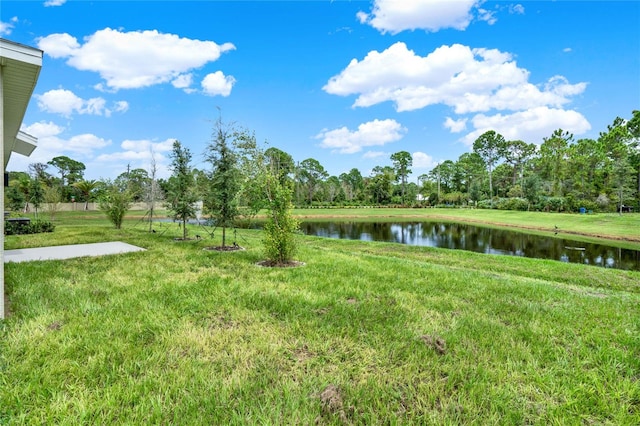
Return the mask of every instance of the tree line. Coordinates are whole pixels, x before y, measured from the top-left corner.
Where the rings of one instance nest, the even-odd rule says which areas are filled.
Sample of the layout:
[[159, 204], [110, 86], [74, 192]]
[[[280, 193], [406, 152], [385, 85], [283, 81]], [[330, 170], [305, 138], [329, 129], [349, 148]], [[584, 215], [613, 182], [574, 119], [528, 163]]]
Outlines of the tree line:
[[430, 172], [417, 176], [416, 182], [409, 181], [414, 160], [408, 151], [399, 151], [390, 156], [391, 165], [374, 167], [366, 177], [356, 167], [337, 176], [330, 175], [318, 160], [309, 158], [296, 162], [291, 155], [275, 147], [260, 150], [251, 132], [218, 120], [204, 155], [208, 169], [198, 169], [190, 165], [191, 155], [182, 145], [172, 153], [172, 161], [182, 159], [182, 164], [172, 164], [172, 175], [166, 179], [157, 179], [154, 161], [149, 170], [128, 168], [115, 179], [84, 180], [85, 164], [64, 156], [55, 157], [47, 163], [33, 163], [25, 172], [10, 172], [10, 182], [6, 192], [8, 206], [19, 211], [29, 204], [37, 209], [41, 204], [74, 201], [85, 203], [102, 199], [115, 192], [125, 193], [131, 202], [165, 201], [170, 207], [176, 198], [177, 187], [190, 188], [190, 198], [184, 201], [189, 207], [199, 200], [204, 201], [204, 211], [219, 208], [206, 201], [211, 198], [211, 188], [217, 187], [225, 209], [235, 205], [245, 209], [251, 202], [243, 185], [255, 170], [256, 161], [277, 168], [278, 179], [290, 189], [292, 203], [298, 207], [319, 206], [471, 206], [483, 208], [559, 211], [577, 211], [582, 208], [595, 211], [620, 211], [629, 206], [638, 210], [640, 205], [640, 111], [636, 110], [628, 120], [618, 117], [595, 139], [575, 139], [571, 133], [558, 128], [539, 144], [517, 140], [507, 140], [500, 134], [492, 130], [480, 135], [473, 144], [473, 149], [452, 160], [440, 161]]

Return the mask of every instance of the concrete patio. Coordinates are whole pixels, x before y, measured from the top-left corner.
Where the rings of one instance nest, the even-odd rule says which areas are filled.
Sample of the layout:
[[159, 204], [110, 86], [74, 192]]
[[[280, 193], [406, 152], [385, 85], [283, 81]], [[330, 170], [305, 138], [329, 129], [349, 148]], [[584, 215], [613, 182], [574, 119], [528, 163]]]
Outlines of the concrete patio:
[[121, 242], [103, 242], [105, 243], [81, 244], [23, 249], [7, 250], [4, 251], [4, 262], [23, 262], [41, 260], [55, 260], [66, 259], [90, 256], [99, 256], [142, 251], [146, 249]]

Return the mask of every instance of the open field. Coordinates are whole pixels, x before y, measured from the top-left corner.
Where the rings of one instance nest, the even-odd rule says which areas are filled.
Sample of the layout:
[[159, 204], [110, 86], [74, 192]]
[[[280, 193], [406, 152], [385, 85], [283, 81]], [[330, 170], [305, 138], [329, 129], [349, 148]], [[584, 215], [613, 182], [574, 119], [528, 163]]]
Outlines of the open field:
[[[633, 425], [640, 424], [640, 273], [556, 262], [391, 244], [333, 240], [299, 236], [301, 267], [277, 269], [255, 266], [263, 257], [259, 230], [238, 230], [237, 242], [247, 250], [224, 254], [202, 249], [220, 243], [197, 226], [190, 229], [205, 239], [186, 242], [172, 241], [181, 233], [175, 224], [165, 225], [152, 235], [134, 212], [118, 232], [97, 214], [59, 215], [55, 233], [6, 237], [6, 248], [122, 240], [148, 249], [142, 252], [104, 257], [5, 265], [6, 284], [12, 315], [0, 324], [0, 424], [480, 424], [600, 424]], [[639, 219], [600, 217], [610, 223], [610, 236], [623, 236]], [[564, 227], [579, 215], [553, 215], [545, 225]], [[498, 221], [521, 226], [533, 217], [499, 216]], [[594, 222], [582, 222], [581, 230], [598, 228]], [[548, 219], [535, 216], [539, 224]]]

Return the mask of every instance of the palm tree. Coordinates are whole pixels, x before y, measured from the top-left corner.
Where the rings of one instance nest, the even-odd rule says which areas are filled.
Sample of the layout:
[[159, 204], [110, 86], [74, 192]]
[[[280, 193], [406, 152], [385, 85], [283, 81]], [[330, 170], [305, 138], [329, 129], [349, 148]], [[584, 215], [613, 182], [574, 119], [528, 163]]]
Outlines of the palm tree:
[[88, 210], [88, 203], [92, 194], [90, 193], [98, 186], [98, 182], [94, 180], [84, 180], [73, 183], [72, 186], [78, 189], [83, 195], [85, 202], [84, 210]]

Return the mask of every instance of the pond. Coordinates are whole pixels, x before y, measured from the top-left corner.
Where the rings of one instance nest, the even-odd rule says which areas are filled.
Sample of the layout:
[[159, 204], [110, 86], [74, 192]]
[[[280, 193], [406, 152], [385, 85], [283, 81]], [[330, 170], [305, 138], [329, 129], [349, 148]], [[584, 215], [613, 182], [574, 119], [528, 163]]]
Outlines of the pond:
[[392, 242], [412, 245], [464, 250], [489, 254], [507, 255], [556, 260], [564, 262], [577, 263], [626, 270], [640, 270], [640, 250], [627, 249], [600, 244], [583, 242], [549, 236], [529, 234], [516, 231], [483, 227], [460, 223], [436, 222], [367, 222], [351, 221], [337, 222], [315, 221], [303, 221], [300, 227], [303, 232], [308, 235], [333, 238], [370, 241]]

